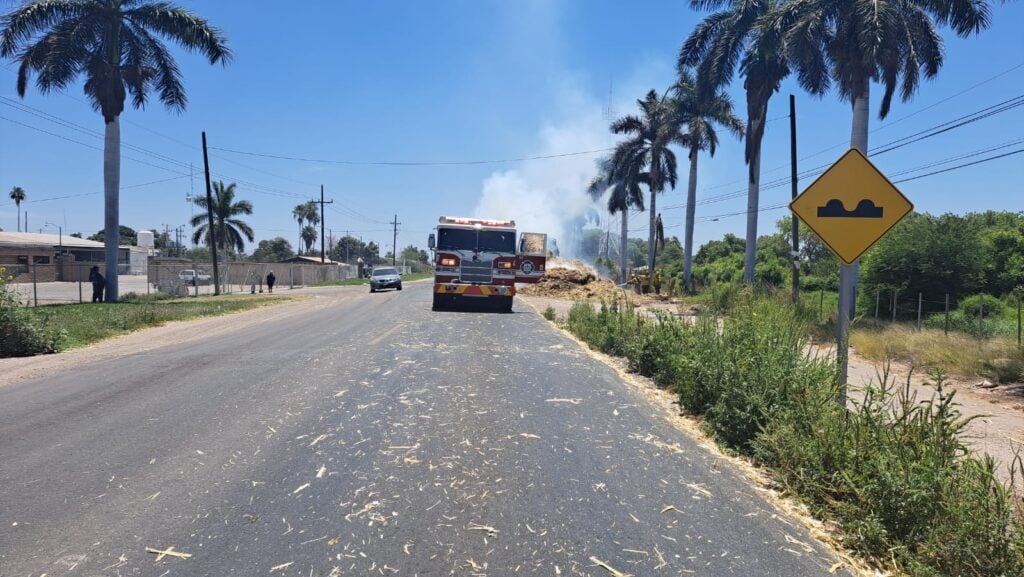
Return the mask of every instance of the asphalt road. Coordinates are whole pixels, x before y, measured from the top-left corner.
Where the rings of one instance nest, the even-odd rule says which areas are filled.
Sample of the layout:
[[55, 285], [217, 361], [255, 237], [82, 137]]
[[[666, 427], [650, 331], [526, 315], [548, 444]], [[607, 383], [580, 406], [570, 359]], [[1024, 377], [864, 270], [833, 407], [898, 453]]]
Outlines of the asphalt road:
[[[363, 286], [329, 289], [361, 292], [357, 299], [323, 299], [323, 306], [257, 329], [169, 345], [136, 355], [86, 364], [71, 371], [0, 388], [0, 576], [315, 575], [617, 575], [825, 575], [837, 560], [726, 463], [668, 424], [642, 395], [522, 303], [508, 315], [430, 311], [429, 285], [415, 282], [404, 291], [370, 295]], [[190, 558], [153, 554], [172, 547]]]

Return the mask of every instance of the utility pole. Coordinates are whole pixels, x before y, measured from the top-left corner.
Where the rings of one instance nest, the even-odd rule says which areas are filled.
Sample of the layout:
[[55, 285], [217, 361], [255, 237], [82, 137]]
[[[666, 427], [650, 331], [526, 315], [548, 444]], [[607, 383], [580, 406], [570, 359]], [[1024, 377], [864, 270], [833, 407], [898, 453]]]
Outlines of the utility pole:
[[324, 205], [334, 203], [333, 199], [329, 201], [324, 201], [324, 186], [321, 184], [320, 197], [320, 201], [313, 200], [314, 203], [320, 203], [321, 235], [321, 264], [325, 263], [325, 221], [326, 219]]
[[215, 224], [213, 213], [213, 204], [207, 146], [207, 140], [205, 130], [202, 133], [202, 141], [204, 162], [207, 206], [208, 224], [211, 242], [210, 246], [212, 261], [214, 288], [214, 296], [220, 295], [220, 287], [217, 254], [217, 228]]
[[[796, 118], [795, 113], [795, 96], [791, 94], [789, 98], [790, 109], [791, 153], [791, 189], [792, 199], [796, 199], [798, 195]], [[792, 269], [792, 299], [795, 304], [799, 299], [799, 230], [798, 219], [795, 214], [791, 215], [792, 223], [792, 253], [791, 257]]]
[[396, 214], [393, 221], [390, 223], [393, 227], [393, 247], [392, 262], [393, 266], [396, 266], [397, 248], [397, 226], [402, 223], [397, 221], [397, 214]]

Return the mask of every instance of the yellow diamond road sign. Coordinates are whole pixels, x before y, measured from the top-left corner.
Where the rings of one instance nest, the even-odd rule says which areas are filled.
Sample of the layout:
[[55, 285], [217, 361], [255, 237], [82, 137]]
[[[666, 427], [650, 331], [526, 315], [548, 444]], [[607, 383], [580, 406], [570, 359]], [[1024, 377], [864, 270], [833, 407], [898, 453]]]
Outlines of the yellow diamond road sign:
[[801, 194], [791, 202], [790, 209], [845, 263], [851, 265], [867, 250], [914, 208], [912, 204], [858, 149], [851, 149], [821, 175]]

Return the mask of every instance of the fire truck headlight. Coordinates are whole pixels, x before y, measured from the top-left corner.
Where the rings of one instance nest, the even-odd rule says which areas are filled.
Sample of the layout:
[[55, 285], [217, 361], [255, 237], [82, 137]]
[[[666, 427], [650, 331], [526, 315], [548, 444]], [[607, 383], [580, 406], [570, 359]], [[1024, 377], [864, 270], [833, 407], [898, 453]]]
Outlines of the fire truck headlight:
[[514, 263], [505, 261], [506, 262], [500, 262], [496, 265], [500, 268], [509, 269], [513, 268], [513, 264]]
[[453, 258], [442, 258], [440, 261], [440, 265], [443, 266], [455, 266], [457, 261]]

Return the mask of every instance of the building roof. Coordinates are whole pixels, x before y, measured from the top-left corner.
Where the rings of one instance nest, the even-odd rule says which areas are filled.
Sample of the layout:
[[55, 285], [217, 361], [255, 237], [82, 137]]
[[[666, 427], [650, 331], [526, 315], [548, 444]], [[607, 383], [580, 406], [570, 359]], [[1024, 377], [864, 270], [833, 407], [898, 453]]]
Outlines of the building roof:
[[0, 232], [0, 247], [57, 247], [62, 245], [66, 247], [103, 249], [104, 243], [63, 235], [44, 233]]
[[334, 261], [328, 258], [321, 262], [320, 256], [296, 256], [281, 262], [292, 263], [323, 264], [324, 265], [344, 265], [345, 263]]

